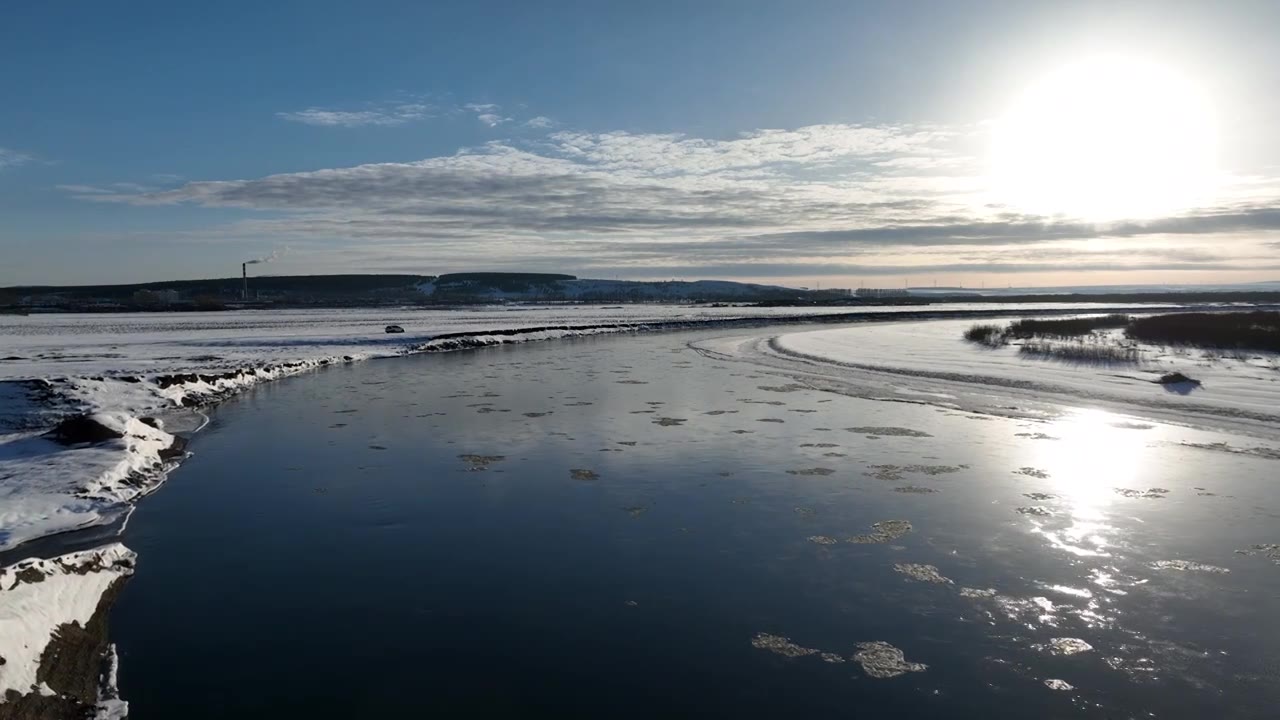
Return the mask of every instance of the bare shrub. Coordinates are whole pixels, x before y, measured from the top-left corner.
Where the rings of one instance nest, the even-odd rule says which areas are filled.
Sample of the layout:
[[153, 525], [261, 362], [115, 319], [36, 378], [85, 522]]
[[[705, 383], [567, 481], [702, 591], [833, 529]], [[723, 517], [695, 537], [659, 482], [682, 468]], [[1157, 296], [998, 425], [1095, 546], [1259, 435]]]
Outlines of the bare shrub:
[[1135, 364], [1140, 362], [1141, 358], [1137, 347], [1108, 345], [1096, 343], [1057, 343], [1046, 341], [1030, 341], [1022, 344], [1019, 348], [1020, 354], [1046, 359], [1053, 359], [1079, 363], [1106, 364], [1114, 363]]
[[964, 334], [964, 339], [968, 341], [992, 347], [999, 347], [1006, 344], [1003, 328], [997, 325], [989, 324], [977, 324], [970, 327]]
[[1270, 311], [1203, 313], [1174, 313], [1135, 319], [1127, 328], [1126, 333], [1129, 337], [1143, 342], [1225, 349], [1244, 349], [1280, 352], [1280, 312]]

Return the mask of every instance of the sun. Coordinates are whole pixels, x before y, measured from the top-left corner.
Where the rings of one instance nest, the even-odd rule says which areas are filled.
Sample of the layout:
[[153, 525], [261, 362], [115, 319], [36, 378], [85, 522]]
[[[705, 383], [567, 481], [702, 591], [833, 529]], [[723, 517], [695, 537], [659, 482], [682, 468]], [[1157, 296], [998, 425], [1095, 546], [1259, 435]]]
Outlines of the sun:
[[1215, 185], [1217, 143], [1212, 104], [1191, 79], [1171, 67], [1145, 59], [1119, 56], [1097, 56], [1077, 61], [1044, 76], [1020, 94], [992, 127], [991, 170], [998, 202], [1025, 213], [1073, 218], [1087, 221], [1140, 220], [1174, 213], [1207, 201]]

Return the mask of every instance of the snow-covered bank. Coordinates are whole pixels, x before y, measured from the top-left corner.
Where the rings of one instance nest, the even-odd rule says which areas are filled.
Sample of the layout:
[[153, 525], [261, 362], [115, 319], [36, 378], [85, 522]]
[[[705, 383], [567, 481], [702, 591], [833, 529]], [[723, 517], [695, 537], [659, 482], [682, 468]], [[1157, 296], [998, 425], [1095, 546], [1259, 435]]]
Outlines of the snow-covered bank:
[[[844, 391], [866, 397], [928, 403], [987, 413], [1032, 416], [1054, 413], [1054, 407], [1085, 405], [1181, 423], [1222, 428], [1268, 438], [1280, 436], [1280, 357], [1256, 352], [1239, 358], [1204, 351], [1137, 345], [1140, 362], [1129, 364], [1089, 364], [1028, 357], [1015, 346], [992, 348], [964, 341], [961, 336], [972, 321], [942, 320], [927, 322], [898, 322], [759, 337], [743, 337], [704, 344], [704, 350], [752, 360], [837, 385]], [[1167, 385], [1157, 382], [1164, 373], [1179, 371], [1201, 383]]]
[[[394, 355], [406, 348], [445, 335], [511, 331], [533, 327], [576, 326], [634, 326], [660, 322], [700, 323], [745, 318], [762, 320], [823, 315], [887, 315], [896, 313], [997, 311], [1015, 307], [1024, 311], [1077, 309], [1100, 311], [1118, 307], [1104, 304], [1054, 303], [1002, 307], [974, 302], [923, 306], [820, 307], [816, 308], [648, 305], [590, 306], [586, 305], [500, 306], [447, 310], [407, 308], [331, 310], [262, 310], [198, 313], [59, 314], [22, 316], [0, 315], [0, 380], [7, 380], [199, 372], [210, 373], [312, 359]], [[398, 324], [407, 331], [402, 335], [386, 335], [382, 330], [386, 324]]]
[[[16, 717], [51, 717], [80, 716], [93, 711], [100, 717], [124, 717], [125, 704], [118, 699], [114, 684], [114, 669], [109, 661], [114, 655], [105, 638], [105, 614], [118, 583], [133, 572], [135, 554], [118, 543], [88, 551], [73, 553], [50, 559], [28, 559], [0, 569], [0, 696], [0, 710], [7, 704]], [[100, 672], [86, 677], [79, 669], [101, 665]], [[23, 714], [22, 705], [32, 714]]]
[[112, 435], [99, 442], [68, 443], [53, 439], [47, 434], [28, 432], [0, 436], [0, 550], [8, 550], [24, 542], [51, 534], [112, 522], [126, 512], [130, 502], [154, 489], [162, 482], [166, 463], [181, 449], [174, 436], [124, 413], [96, 413], [88, 419]]

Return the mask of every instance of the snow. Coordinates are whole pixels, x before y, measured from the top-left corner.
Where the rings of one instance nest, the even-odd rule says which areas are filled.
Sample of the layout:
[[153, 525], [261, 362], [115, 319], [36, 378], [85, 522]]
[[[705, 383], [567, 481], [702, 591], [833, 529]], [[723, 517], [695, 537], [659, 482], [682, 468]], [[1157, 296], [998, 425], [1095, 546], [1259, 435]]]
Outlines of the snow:
[[[1138, 364], [1080, 364], [1021, 356], [1016, 345], [992, 349], [962, 340], [962, 334], [974, 320], [941, 320], [926, 322], [892, 322], [759, 337], [726, 338], [703, 346], [707, 351], [756, 360], [841, 386], [845, 391], [866, 397], [930, 403], [985, 413], [1009, 415], [1053, 414], [1055, 405], [1083, 405], [1149, 416], [1179, 423], [1221, 428], [1263, 437], [1275, 437], [1280, 431], [1280, 356], [1254, 354], [1243, 360], [1217, 356], [1213, 353], [1139, 345], [1142, 361]], [[1199, 387], [1167, 386], [1155, 382], [1162, 374], [1177, 370], [1201, 382]]]
[[106, 660], [107, 668], [101, 683], [98, 702], [95, 711], [95, 720], [123, 720], [127, 718], [129, 705], [127, 701], [120, 699], [118, 687], [118, 670], [119, 660], [115, 644], [111, 644], [108, 649]]
[[127, 508], [127, 503], [152, 490], [163, 480], [163, 460], [159, 454], [173, 443], [173, 436], [123, 413], [98, 413], [92, 417], [103, 425], [123, 434], [122, 438], [98, 444], [65, 447], [36, 433], [28, 432], [0, 436], [0, 550], [8, 550], [23, 542], [50, 534], [112, 522]]
[[[0, 570], [0, 656], [6, 660], [0, 667], [0, 705], [5, 702], [6, 693], [11, 690], [24, 694], [42, 691], [36, 680], [41, 656], [59, 626], [72, 623], [85, 625], [95, 613], [102, 595], [116, 580], [132, 573], [135, 555], [121, 544], [116, 543], [92, 550], [73, 553], [50, 559], [27, 559]], [[33, 581], [31, 575], [39, 573], [40, 579]]]
[[[0, 362], [0, 380], [182, 372], [207, 372], [293, 361], [350, 356], [359, 358], [394, 355], [441, 334], [507, 330], [535, 326], [568, 325], [627, 325], [676, 320], [695, 322], [729, 317], [793, 315], [798, 311], [786, 308], [712, 308], [634, 305], [614, 308], [565, 305], [544, 307], [493, 307], [458, 310], [387, 309], [246, 311], [195, 313], [76, 314], [0, 316], [0, 333], [6, 358]], [[390, 337], [382, 331], [387, 324], [400, 324], [407, 333]], [[827, 308], [817, 312], [839, 312], [840, 308]]]
[[[0, 315], [0, 380], [215, 371], [293, 361], [352, 356], [357, 358], [395, 355], [442, 334], [480, 333], [549, 326], [617, 326], [624, 331], [638, 325], [663, 322], [701, 323], [740, 318], [784, 318], [802, 315], [991, 310], [1000, 308], [978, 302], [919, 306], [816, 307], [812, 308], [637, 304], [607, 306], [566, 304], [493, 306], [449, 310], [416, 308], [295, 310], [256, 310], [197, 313], [147, 313]], [[1080, 308], [1103, 310], [1119, 306], [1060, 303], [1017, 306], [1029, 311]], [[407, 333], [393, 336], [382, 332], [387, 324], [402, 325]]]

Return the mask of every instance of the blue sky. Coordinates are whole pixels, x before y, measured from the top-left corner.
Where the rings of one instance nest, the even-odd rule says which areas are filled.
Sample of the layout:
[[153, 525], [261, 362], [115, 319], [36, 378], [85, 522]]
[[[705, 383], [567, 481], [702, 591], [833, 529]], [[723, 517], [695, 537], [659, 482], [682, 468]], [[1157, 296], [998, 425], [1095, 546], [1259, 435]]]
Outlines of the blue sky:
[[[482, 269], [533, 269], [602, 277], [726, 277], [796, 284], [882, 284], [902, 278], [1018, 284], [1253, 281], [1280, 278], [1280, 100], [1280, 51], [1272, 35], [1280, 20], [1276, 3], [738, 2], [236, 3], [48, 2], [5, 8], [0, 37], [0, 284], [119, 282], [232, 275], [241, 260], [278, 253], [273, 272], [443, 272]], [[1142, 58], [1190, 79], [1214, 110], [1214, 191], [1151, 216], [1074, 217], [1081, 203], [1023, 205], [997, 188], [988, 160], [993, 125], [1019, 92], [1063, 64], [1100, 54]], [[1102, 159], [1098, 177], [1147, 177]], [[1168, 154], [1184, 152], [1188, 142], [1171, 135]]]

